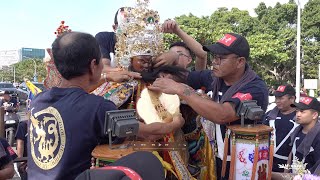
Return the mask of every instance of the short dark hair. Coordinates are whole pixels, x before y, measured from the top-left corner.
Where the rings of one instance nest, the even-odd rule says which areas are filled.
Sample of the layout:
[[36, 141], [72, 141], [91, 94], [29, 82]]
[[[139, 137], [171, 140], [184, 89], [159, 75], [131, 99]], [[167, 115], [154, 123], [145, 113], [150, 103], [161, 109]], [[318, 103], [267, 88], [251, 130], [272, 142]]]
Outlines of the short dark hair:
[[177, 66], [168, 65], [164, 65], [157, 68], [154, 68], [152, 72], [142, 72], [141, 74], [142, 78], [145, 82], [150, 83], [154, 82], [158, 77], [159, 79], [159, 75], [162, 71], [162, 73], [167, 73], [177, 77], [182, 83], [185, 83], [187, 76], [188, 70], [184, 68]]
[[118, 16], [119, 9], [121, 12], [122, 10], [123, 12], [125, 7], [120, 7], [122, 8], [119, 8], [116, 12], [114, 19], [114, 25], [118, 25], [117, 14]]
[[[313, 113], [317, 113], [319, 118], [320, 112], [319, 111], [312, 109], [308, 109], [311, 111], [312, 115]], [[318, 117], [317, 120], [319, 119]]]
[[190, 49], [184, 42], [178, 41], [179, 42], [172, 43], [169, 48], [170, 49], [173, 47], [177, 46], [182, 47], [184, 47], [186, 50], [187, 48], [187, 50], [192, 57], [192, 51]]
[[99, 64], [101, 56], [99, 46], [95, 38], [91, 35], [86, 33], [78, 32], [67, 32], [56, 38], [52, 45], [52, 52], [54, 60], [55, 66], [56, 64], [57, 69], [62, 76], [64, 78], [68, 80], [75, 77], [83, 75], [88, 72], [90, 68], [90, 64], [93, 59], [96, 59], [96, 63]]

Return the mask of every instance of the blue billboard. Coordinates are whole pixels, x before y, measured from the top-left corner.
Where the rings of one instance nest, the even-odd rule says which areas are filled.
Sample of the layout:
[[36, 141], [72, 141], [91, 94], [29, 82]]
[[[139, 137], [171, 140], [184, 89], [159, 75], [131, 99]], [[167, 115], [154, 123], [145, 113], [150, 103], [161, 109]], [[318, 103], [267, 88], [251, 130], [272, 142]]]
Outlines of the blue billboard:
[[27, 48], [21, 48], [21, 59], [23, 60], [32, 58], [43, 59], [45, 56], [45, 50], [43, 49]]

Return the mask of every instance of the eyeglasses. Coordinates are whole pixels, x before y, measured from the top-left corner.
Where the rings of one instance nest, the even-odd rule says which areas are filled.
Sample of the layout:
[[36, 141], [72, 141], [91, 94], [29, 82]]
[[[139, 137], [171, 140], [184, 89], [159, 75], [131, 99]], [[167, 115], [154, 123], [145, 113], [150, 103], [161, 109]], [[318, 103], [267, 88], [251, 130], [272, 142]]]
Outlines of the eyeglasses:
[[224, 62], [224, 60], [236, 58], [237, 58], [241, 57], [237, 55], [235, 56], [219, 55], [209, 53], [210, 59], [212, 64], [220, 65], [220, 64]]
[[181, 56], [185, 56], [185, 57], [189, 58], [191, 57], [183, 53], [179, 52], [178, 52], [178, 56], [180, 57]]

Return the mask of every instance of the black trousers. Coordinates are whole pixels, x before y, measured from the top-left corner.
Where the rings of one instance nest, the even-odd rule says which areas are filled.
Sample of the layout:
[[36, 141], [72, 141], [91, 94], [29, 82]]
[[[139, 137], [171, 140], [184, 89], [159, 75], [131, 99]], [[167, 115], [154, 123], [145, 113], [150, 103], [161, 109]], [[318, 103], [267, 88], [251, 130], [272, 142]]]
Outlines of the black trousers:
[[225, 176], [224, 178], [221, 177], [222, 169], [222, 161], [221, 159], [217, 157], [216, 160], [216, 165], [217, 179], [220, 180], [228, 180], [229, 178], [230, 165], [230, 161], [227, 161], [227, 164]]

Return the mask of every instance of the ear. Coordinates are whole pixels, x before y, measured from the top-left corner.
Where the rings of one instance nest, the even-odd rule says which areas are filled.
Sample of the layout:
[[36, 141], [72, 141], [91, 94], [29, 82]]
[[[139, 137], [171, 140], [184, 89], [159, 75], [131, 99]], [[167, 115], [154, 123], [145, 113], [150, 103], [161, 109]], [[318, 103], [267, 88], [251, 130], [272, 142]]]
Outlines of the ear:
[[98, 66], [97, 61], [98, 60], [94, 59], [92, 61], [91, 59], [90, 68], [90, 73], [94, 74], [97, 70]]
[[239, 57], [238, 59], [238, 63], [237, 67], [240, 68], [244, 67], [246, 63], [246, 59], [243, 57]]
[[313, 119], [318, 120], [319, 114], [319, 112], [315, 111], [312, 115], [312, 117]]
[[187, 66], [188, 65], [192, 62], [192, 59], [190, 55], [187, 62]]
[[289, 98], [292, 103], [294, 103], [295, 99], [296, 99], [295, 96], [292, 96]]

